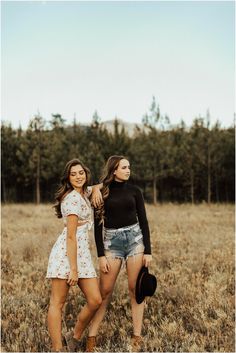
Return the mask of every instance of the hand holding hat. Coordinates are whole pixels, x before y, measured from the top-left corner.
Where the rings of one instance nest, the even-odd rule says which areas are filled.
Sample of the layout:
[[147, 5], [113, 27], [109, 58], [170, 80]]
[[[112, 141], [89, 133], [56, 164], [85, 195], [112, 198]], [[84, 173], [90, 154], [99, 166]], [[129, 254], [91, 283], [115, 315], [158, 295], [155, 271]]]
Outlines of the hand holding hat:
[[140, 271], [137, 278], [135, 291], [136, 301], [139, 305], [140, 304], [142, 303], [146, 296], [153, 296], [157, 286], [157, 281], [156, 277], [148, 272], [148, 268], [143, 266]]

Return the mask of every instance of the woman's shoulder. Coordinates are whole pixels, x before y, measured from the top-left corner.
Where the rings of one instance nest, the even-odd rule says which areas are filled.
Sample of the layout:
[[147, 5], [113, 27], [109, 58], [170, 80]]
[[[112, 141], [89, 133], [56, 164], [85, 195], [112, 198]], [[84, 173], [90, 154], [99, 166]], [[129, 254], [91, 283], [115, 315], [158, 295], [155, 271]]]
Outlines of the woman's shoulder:
[[62, 201], [63, 202], [67, 202], [74, 201], [78, 199], [79, 199], [79, 195], [77, 191], [75, 190], [71, 190], [73, 191], [68, 192], [64, 197]]
[[141, 189], [136, 185], [132, 184], [127, 184], [129, 189], [134, 192], [137, 193], [142, 193]]
[[79, 215], [81, 202], [78, 192], [74, 190], [71, 191], [65, 195], [64, 199], [62, 200], [61, 207], [62, 216], [65, 217], [72, 214]]

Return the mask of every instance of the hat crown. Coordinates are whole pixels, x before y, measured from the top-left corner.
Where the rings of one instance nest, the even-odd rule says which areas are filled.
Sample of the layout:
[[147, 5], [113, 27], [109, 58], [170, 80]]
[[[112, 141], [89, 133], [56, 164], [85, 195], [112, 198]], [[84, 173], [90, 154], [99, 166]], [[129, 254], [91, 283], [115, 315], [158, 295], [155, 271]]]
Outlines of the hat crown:
[[156, 277], [148, 272], [148, 268], [143, 266], [140, 271], [137, 279], [136, 286], [136, 300], [139, 305], [143, 300], [144, 300], [145, 296], [152, 296], [154, 293], [156, 289], [157, 285], [157, 281]]
[[152, 296], [154, 293], [157, 285], [155, 276], [152, 275], [148, 273], [145, 273], [142, 279], [142, 283], [143, 293], [145, 296]]

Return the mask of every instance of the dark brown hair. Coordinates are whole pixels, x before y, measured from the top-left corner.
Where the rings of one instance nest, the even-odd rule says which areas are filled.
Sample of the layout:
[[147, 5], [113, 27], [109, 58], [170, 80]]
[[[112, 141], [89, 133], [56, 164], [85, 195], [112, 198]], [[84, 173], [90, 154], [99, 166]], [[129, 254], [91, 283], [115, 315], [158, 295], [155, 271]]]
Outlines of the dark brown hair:
[[62, 218], [61, 207], [61, 203], [63, 199], [67, 194], [73, 190], [73, 188], [71, 184], [70, 183], [69, 178], [71, 169], [73, 166], [80, 165], [83, 169], [85, 171], [86, 177], [86, 181], [82, 187], [83, 191], [83, 193], [86, 189], [90, 180], [90, 175], [91, 177], [90, 170], [78, 159], [73, 159], [66, 163], [66, 165], [61, 179], [61, 183], [57, 190], [55, 194], [55, 205], [53, 206], [55, 209], [56, 215], [58, 218]]
[[[114, 179], [114, 172], [118, 167], [121, 160], [124, 159], [128, 160], [125, 156], [119, 155], [114, 155], [109, 157], [104, 167], [102, 177], [101, 175], [100, 182], [104, 184], [101, 190], [102, 196], [104, 201], [107, 199], [109, 195], [109, 187], [111, 183]], [[96, 217], [100, 219], [100, 223], [102, 223], [104, 219], [104, 202], [96, 209]]]

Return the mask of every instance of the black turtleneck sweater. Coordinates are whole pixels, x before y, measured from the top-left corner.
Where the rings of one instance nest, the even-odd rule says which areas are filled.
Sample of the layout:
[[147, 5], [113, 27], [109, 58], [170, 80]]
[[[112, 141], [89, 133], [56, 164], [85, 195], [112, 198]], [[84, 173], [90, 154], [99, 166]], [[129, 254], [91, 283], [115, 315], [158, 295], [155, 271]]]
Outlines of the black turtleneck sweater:
[[[127, 226], [132, 225], [138, 222], [142, 231], [143, 236], [144, 248], [145, 246], [144, 253], [147, 254], [151, 254], [150, 236], [147, 218], [142, 194], [139, 188], [130, 184], [126, 182], [121, 182], [113, 181], [109, 187], [109, 195], [104, 204], [104, 208], [105, 212], [104, 217], [104, 226], [107, 228], [115, 228], [115, 229]], [[95, 238], [98, 256], [99, 257], [104, 256], [103, 233], [103, 224], [99, 224], [99, 219], [95, 218]]]

